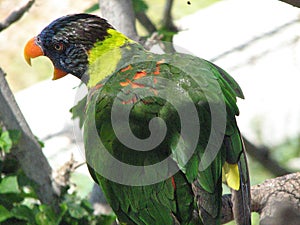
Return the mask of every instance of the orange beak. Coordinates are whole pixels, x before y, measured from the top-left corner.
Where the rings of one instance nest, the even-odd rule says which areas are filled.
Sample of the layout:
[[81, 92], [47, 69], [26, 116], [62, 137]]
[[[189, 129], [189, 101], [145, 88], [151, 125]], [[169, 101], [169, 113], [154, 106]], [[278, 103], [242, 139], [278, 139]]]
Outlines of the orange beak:
[[44, 55], [43, 51], [40, 46], [37, 45], [35, 39], [35, 37], [33, 37], [33, 38], [29, 40], [25, 46], [24, 51], [24, 57], [26, 61], [30, 66], [31, 64], [31, 58], [35, 58], [39, 56], [43, 56]]
[[[30, 66], [31, 64], [31, 59], [34, 58], [45, 55], [42, 49], [39, 45], [36, 44], [35, 37], [33, 37], [33, 38], [29, 40], [25, 46], [24, 51], [24, 57], [26, 61]], [[56, 80], [63, 77], [69, 73], [66, 73], [66, 72], [55, 67], [54, 66], [54, 71], [53, 80]]]

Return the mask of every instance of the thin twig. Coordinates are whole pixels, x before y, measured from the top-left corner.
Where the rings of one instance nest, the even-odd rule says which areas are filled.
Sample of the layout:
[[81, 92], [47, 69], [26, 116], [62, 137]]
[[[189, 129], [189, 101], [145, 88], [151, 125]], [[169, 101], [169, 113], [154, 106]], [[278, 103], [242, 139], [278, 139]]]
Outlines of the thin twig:
[[258, 147], [253, 144], [244, 137], [243, 137], [245, 145], [247, 152], [250, 156], [256, 160], [265, 168], [270, 172], [276, 176], [280, 176], [285, 175], [290, 173], [292, 172], [280, 166], [278, 162], [271, 158], [270, 150], [266, 147], [264, 146]]
[[288, 4], [292, 5], [292, 6], [300, 8], [300, 1], [298, 0], [278, 0]]
[[163, 18], [162, 23], [164, 28], [170, 31], [172, 31], [177, 32], [178, 30], [176, 26], [174, 25], [172, 15], [172, 9], [174, 1], [175, 0], [166, 0], [166, 2], [163, 14]]
[[141, 24], [142, 24], [149, 34], [151, 34], [157, 31], [156, 27], [155, 26], [151, 20], [147, 15], [145, 12], [137, 12], [136, 15], [136, 17]]
[[25, 5], [19, 9], [12, 12], [4, 21], [0, 23], [0, 32], [5, 29], [9, 27], [12, 24], [17, 21], [23, 16], [25, 12], [29, 10], [33, 4], [34, 4], [35, 0], [31, 0], [29, 1], [28, 1], [26, 5]]
[[297, 18], [296, 18], [272, 30], [255, 37], [248, 41], [231, 49], [220, 54], [210, 59], [210, 61], [215, 62], [235, 52], [242, 51], [247, 48], [261, 40], [262, 40], [267, 37], [269, 37], [275, 35], [294, 24], [299, 23], [299, 19]]

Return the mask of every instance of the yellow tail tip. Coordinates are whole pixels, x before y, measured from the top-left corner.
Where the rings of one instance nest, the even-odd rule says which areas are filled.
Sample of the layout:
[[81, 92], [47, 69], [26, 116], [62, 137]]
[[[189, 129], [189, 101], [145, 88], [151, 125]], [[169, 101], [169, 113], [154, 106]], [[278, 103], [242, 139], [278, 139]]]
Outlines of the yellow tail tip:
[[229, 187], [235, 190], [239, 190], [240, 186], [240, 176], [238, 166], [238, 164], [230, 164], [226, 162], [225, 163], [222, 168], [222, 177], [224, 182], [226, 182]]

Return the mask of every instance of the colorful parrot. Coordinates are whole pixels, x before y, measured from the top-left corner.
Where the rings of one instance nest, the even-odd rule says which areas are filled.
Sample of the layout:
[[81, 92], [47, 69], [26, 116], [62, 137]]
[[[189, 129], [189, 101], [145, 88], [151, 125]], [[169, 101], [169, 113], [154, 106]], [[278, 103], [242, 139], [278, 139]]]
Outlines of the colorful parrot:
[[219, 67], [203, 59], [183, 53], [165, 54], [156, 54], [145, 50], [143, 46], [114, 29], [105, 19], [89, 14], [73, 14], [56, 19], [26, 44], [24, 54], [26, 61], [31, 65], [31, 59], [43, 55], [48, 57], [54, 65], [54, 80], [71, 74], [82, 80], [88, 86], [88, 92], [83, 109], [84, 119], [84, 140], [86, 159], [91, 176], [100, 186], [121, 224], [136, 225], [154, 225], [193, 224], [216, 225], [221, 224], [222, 194], [222, 182], [228, 185], [232, 192], [233, 212], [237, 225], [251, 225], [250, 212], [250, 189], [248, 169], [243, 141], [235, 119], [239, 112], [236, 102], [237, 97], [244, 98], [242, 91], [232, 77]]

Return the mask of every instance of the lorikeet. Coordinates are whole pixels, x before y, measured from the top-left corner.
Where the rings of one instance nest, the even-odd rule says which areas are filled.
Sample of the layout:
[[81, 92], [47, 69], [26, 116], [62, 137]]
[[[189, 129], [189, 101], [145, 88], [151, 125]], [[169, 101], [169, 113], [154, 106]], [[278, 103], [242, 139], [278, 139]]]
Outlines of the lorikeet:
[[81, 79], [87, 86], [89, 90], [84, 109], [84, 139], [86, 159], [91, 176], [101, 187], [109, 203], [122, 224], [152, 225], [191, 224], [202, 224], [209, 225], [221, 223], [222, 194], [222, 181], [232, 189], [234, 216], [237, 224], [250, 225], [250, 186], [245, 151], [235, 117], [239, 112], [236, 102], [237, 97], [244, 98], [241, 89], [231, 76], [219, 67], [203, 59], [182, 53], [166, 54], [155, 54], [145, 50], [142, 46], [114, 29], [105, 19], [89, 14], [75, 14], [62, 17], [52, 22], [35, 37], [30, 40], [25, 47], [25, 58], [30, 65], [31, 59], [43, 55], [49, 57], [55, 67], [53, 80], [58, 79], [69, 73]]

